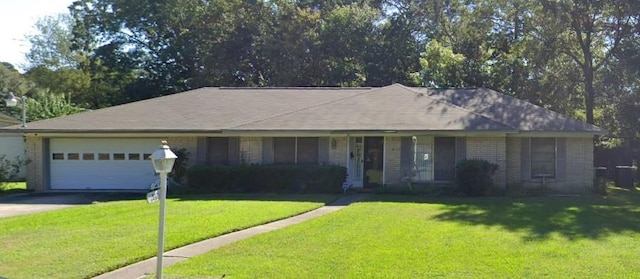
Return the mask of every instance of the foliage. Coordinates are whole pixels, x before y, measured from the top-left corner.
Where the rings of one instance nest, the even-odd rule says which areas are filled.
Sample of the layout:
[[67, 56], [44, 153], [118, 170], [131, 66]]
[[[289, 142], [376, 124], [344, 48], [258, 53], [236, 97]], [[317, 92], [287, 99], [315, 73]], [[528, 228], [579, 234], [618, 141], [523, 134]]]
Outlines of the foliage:
[[1, 182], [0, 180], [0, 196], [11, 195], [20, 193], [24, 193], [28, 192], [26, 185], [26, 182]]
[[13, 159], [7, 158], [7, 155], [0, 155], [0, 182], [14, 181], [20, 177], [16, 176], [20, 173], [20, 169], [27, 164], [31, 161], [22, 158], [18, 156]]
[[607, 197], [481, 198], [460, 198], [376, 195], [326, 216], [228, 245], [168, 267], [164, 273], [178, 278], [231, 276], [241, 278], [251, 278], [258, 274], [265, 278], [522, 278], [601, 277], [624, 278], [634, 277], [640, 273], [640, 266], [636, 264], [640, 246], [640, 195], [636, 191]]
[[23, 77], [16, 71], [0, 71], [0, 91], [30, 96], [43, 90], [68, 96], [70, 102], [89, 108], [98, 108], [165, 95], [205, 86], [383, 86], [398, 82], [411, 86], [462, 87], [487, 87], [531, 102], [537, 105], [602, 126], [626, 144], [640, 150], [640, 130], [637, 122], [640, 99], [640, 28], [640, 2], [619, 0], [587, 1], [418, 0], [274, 1], [211, 0], [160, 1], [80, 0], [70, 5], [70, 14], [41, 19], [36, 26], [39, 33], [29, 37], [33, 47], [27, 55], [31, 64]]
[[302, 192], [311, 193], [340, 193], [342, 183], [346, 178], [346, 167], [327, 165], [315, 166], [293, 165], [237, 165], [235, 166], [195, 166], [189, 169], [187, 174], [189, 186], [194, 191], [200, 193], [294, 193]]
[[460, 162], [456, 165], [456, 182], [460, 191], [469, 196], [482, 196], [488, 194], [493, 184], [493, 176], [498, 169], [498, 165], [481, 159], [467, 159]]
[[[2, 247], [2, 261], [0, 261], [0, 273], [3, 277], [14, 278], [91, 278], [103, 273], [155, 256], [157, 247], [157, 233], [158, 203], [147, 204], [143, 194], [132, 196], [116, 196], [98, 197], [98, 201], [91, 204], [48, 212], [0, 219], [0, 247]], [[239, 195], [215, 196], [200, 195], [168, 198], [167, 203], [165, 250], [169, 250], [206, 239], [292, 216], [317, 208], [334, 199], [334, 196], [292, 195], [265, 196], [257, 195]], [[109, 201], [109, 198], [121, 199], [117, 201]]]
[[87, 109], [82, 108], [70, 103], [64, 95], [51, 93], [49, 94], [39, 94], [32, 98], [27, 98], [27, 121], [34, 121], [58, 117], [87, 111]]
[[172, 171], [169, 175], [173, 180], [178, 183], [182, 183], [182, 180], [187, 173], [187, 169], [190, 153], [185, 148], [182, 148], [172, 151], [176, 154], [177, 158], [174, 163]]

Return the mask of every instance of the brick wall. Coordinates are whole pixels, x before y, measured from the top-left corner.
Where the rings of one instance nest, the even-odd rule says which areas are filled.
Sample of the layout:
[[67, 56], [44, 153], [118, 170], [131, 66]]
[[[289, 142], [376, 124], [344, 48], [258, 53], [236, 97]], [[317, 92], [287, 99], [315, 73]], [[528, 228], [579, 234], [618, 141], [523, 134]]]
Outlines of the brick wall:
[[47, 158], [42, 157], [48, 155], [44, 152], [44, 140], [42, 137], [34, 136], [26, 136], [26, 142], [25, 146], [27, 159], [31, 162], [27, 166], [27, 189], [37, 191], [42, 191], [46, 190], [45, 186], [45, 182], [44, 163], [48, 161]]
[[[347, 137], [330, 137], [329, 142], [330, 142], [329, 153], [329, 163], [335, 165], [346, 166], [347, 154]], [[335, 139], [335, 149], [333, 143], [333, 142]]]
[[196, 163], [197, 149], [197, 137], [168, 137], [166, 140], [171, 149], [175, 151], [176, 150], [184, 148], [189, 153], [188, 158], [187, 165], [190, 166], [194, 165]]
[[[593, 152], [594, 146], [591, 136], [584, 138], [566, 138], [566, 177], [558, 179], [551, 178], [545, 180], [545, 188], [554, 192], [563, 193], [576, 193], [588, 191], [593, 185], [593, 180], [595, 173], [593, 165]], [[507, 138], [507, 154], [509, 154], [507, 160], [507, 184], [516, 187], [523, 187], [526, 189], [534, 189], [542, 187], [542, 183], [541, 179], [537, 178], [522, 179], [521, 172], [521, 138]]]
[[402, 178], [401, 163], [401, 137], [385, 137], [384, 140], [385, 151], [384, 158], [384, 177], [385, 181], [382, 182], [385, 184], [395, 184], [400, 183]]
[[494, 185], [501, 188], [504, 188], [506, 184], [506, 165], [507, 161], [506, 154], [506, 136], [500, 137], [467, 137], [466, 144], [466, 154], [467, 158], [471, 159], [475, 158], [479, 159], [483, 159], [499, 165], [498, 169], [495, 175]]
[[506, 182], [507, 186], [513, 184], [518, 185], [521, 181], [521, 145], [522, 139], [520, 138], [509, 137], [506, 141], [506, 151], [507, 157], [506, 166]]
[[592, 188], [595, 172], [593, 164], [594, 145], [591, 136], [586, 138], [568, 138], [566, 142], [567, 146], [567, 156], [566, 160], [567, 164], [566, 174], [567, 176], [565, 182], [557, 186], [558, 190], [573, 192], [587, 191]]
[[247, 164], [261, 164], [262, 162], [263, 143], [261, 137], [239, 137], [240, 147], [240, 162]]

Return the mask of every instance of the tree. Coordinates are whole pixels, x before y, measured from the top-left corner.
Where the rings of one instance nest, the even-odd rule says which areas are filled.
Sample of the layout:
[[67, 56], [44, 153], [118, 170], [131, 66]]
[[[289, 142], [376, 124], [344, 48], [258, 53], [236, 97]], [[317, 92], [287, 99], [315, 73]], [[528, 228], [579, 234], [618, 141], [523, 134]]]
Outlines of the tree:
[[45, 93], [38, 94], [32, 98], [27, 98], [27, 119], [30, 121], [34, 121], [58, 117], [87, 111], [87, 109], [82, 108], [70, 103], [66, 97], [62, 94]]
[[561, 45], [561, 53], [571, 58], [581, 72], [582, 76], [584, 104], [587, 123], [594, 123], [594, 111], [596, 103], [596, 84], [598, 71], [610, 63], [619, 50], [621, 41], [632, 34], [636, 22], [632, 19], [637, 18], [638, 10], [633, 7], [634, 3], [630, 1], [614, 0], [599, 1], [593, 0], [582, 0], [578, 1], [563, 0], [559, 1], [543, 1], [545, 19], [552, 24], [559, 24], [564, 26], [555, 41]]

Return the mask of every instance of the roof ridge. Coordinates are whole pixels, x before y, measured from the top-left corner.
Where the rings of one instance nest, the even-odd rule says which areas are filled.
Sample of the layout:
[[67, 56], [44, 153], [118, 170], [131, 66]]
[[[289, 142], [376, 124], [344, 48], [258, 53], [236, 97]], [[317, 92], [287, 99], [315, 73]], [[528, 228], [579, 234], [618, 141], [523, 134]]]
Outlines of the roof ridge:
[[225, 90], [301, 90], [299, 89], [323, 90], [368, 90], [380, 88], [381, 87], [348, 87], [326, 86], [322, 87], [306, 86], [301, 86], [295, 87], [296, 86], [292, 87], [208, 87], [213, 88]]
[[[439, 98], [434, 98], [434, 97], [424, 93], [416, 90], [412, 87], [408, 87], [403, 85], [399, 85], [410, 91], [423, 96], [431, 99], [438, 103], [457, 108], [466, 111], [484, 118], [489, 120], [511, 128], [515, 130], [519, 130], [519, 128], [513, 126], [503, 122], [495, 119], [486, 115], [466, 108], [446, 101]], [[462, 88], [450, 88], [444, 90], [456, 90]], [[433, 90], [425, 87], [424, 89], [429, 90]], [[468, 88], [464, 88], [465, 91]]]
[[366, 91], [349, 96], [332, 100], [325, 102], [313, 105], [299, 109], [275, 115], [270, 116], [260, 119], [230, 127], [224, 130], [229, 130], [242, 127], [243, 126], [254, 124], [259, 122], [268, 120], [287, 115], [322, 106], [333, 103], [341, 101], [369, 93], [374, 92], [382, 88], [382, 87], [378, 88], [373, 88]]

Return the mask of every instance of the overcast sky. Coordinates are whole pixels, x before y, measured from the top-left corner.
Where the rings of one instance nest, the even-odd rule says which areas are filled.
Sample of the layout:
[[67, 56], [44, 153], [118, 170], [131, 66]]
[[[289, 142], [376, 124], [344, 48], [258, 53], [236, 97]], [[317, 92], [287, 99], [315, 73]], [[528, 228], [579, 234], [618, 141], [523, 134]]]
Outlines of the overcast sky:
[[25, 38], [25, 35], [35, 33], [34, 24], [40, 18], [47, 15], [54, 15], [68, 12], [67, 8], [74, 0], [0, 0], [0, 61], [12, 63], [16, 68], [22, 69], [26, 61], [24, 57], [29, 50], [30, 46], [28, 42]]

